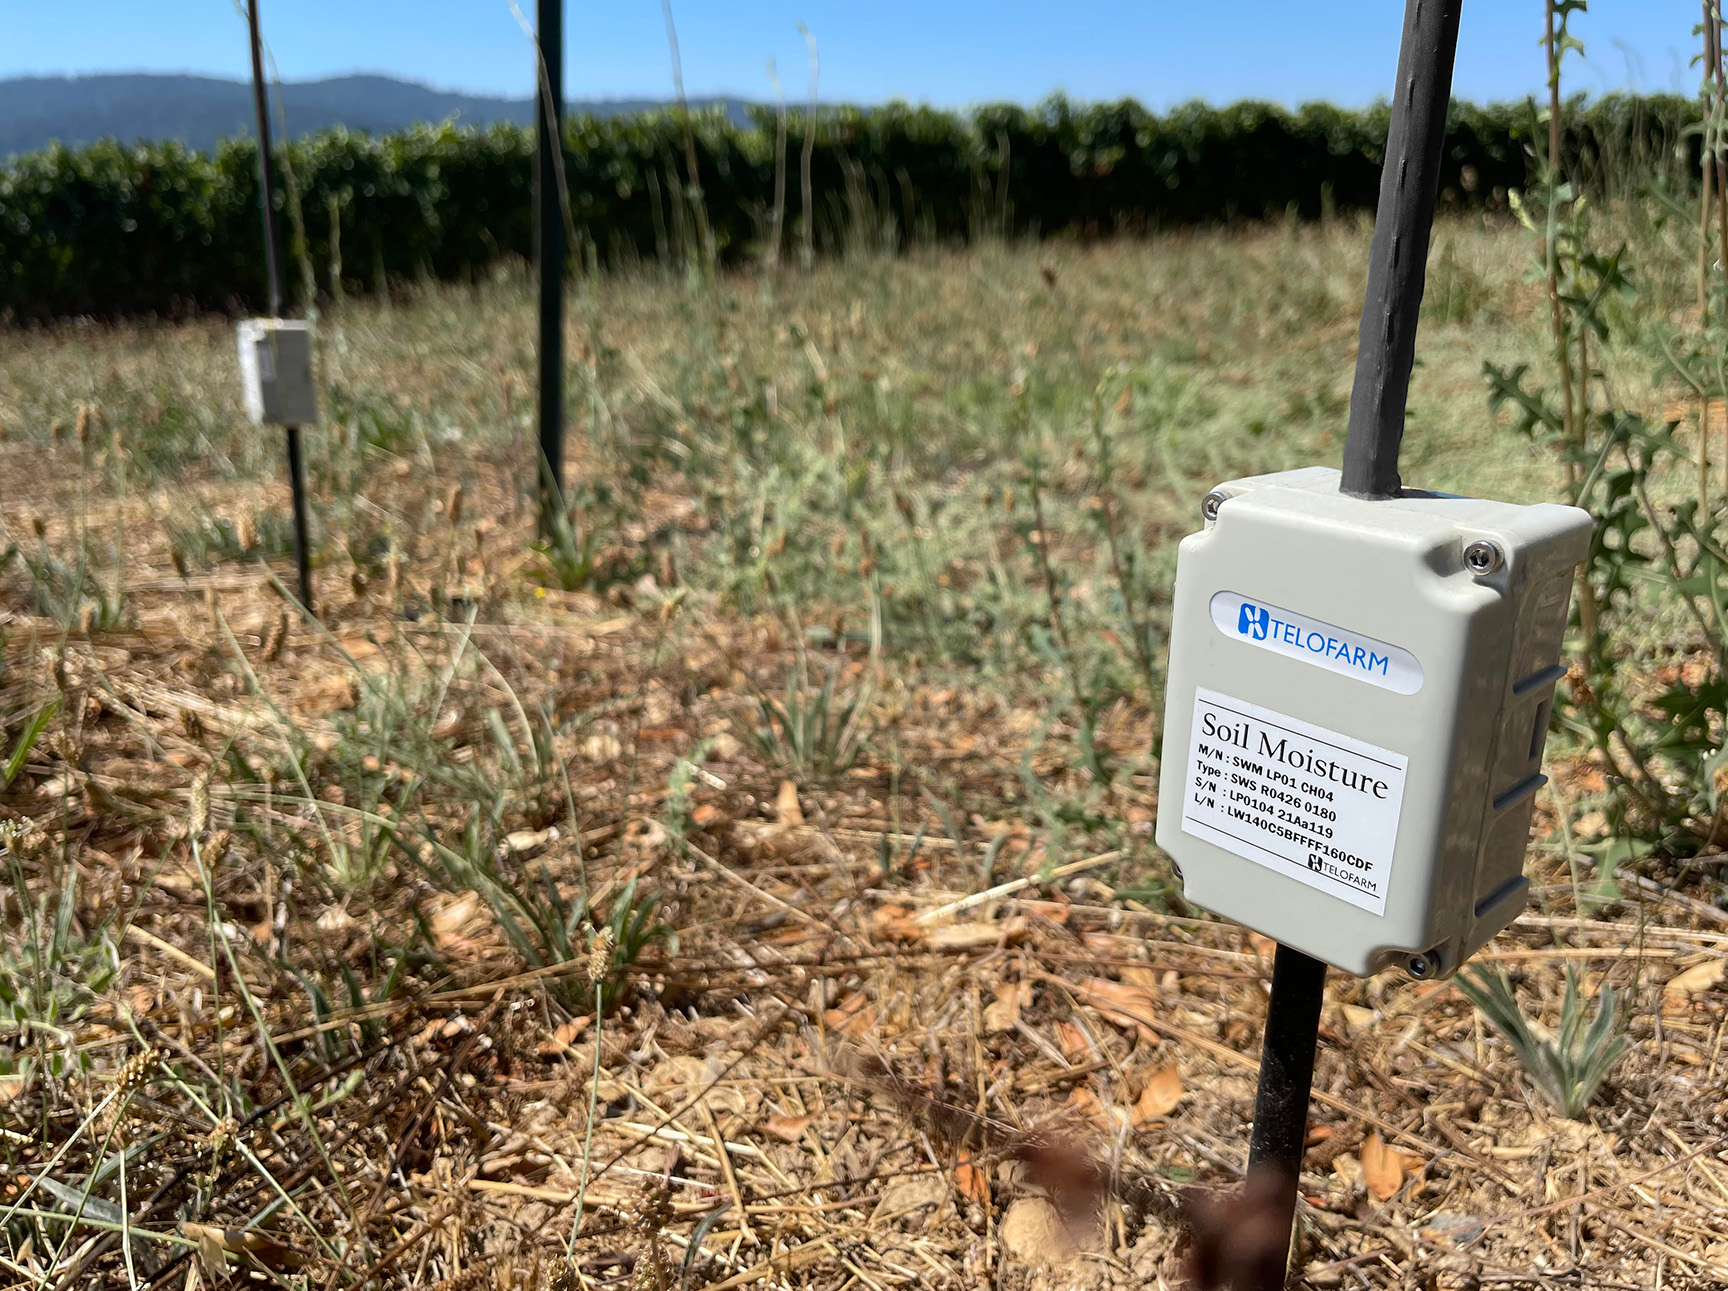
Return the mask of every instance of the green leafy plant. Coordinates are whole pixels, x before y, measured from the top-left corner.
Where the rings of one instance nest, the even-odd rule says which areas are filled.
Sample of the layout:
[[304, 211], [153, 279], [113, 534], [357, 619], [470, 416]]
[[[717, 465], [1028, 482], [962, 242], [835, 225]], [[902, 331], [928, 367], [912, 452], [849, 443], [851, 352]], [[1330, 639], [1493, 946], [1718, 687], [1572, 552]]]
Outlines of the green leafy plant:
[[119, 969], [119, 956], [107, 932], [107, 921], [93, 930], [81, 928], [78, 921], [78, 867], [68, 860], [63, 863], [60, 881], [53, 895], [33, 896], [26, 871], [26, 857], [40, 858], [49, 846], [40, 831], [28, 820], [0, 823], [0, 856], [7, 862], [15, 903], [23, 915], [20, 927], [8, 935], [0, 949], [0, 1071], [30, 1061], [20, 1053], [46, 1037], [67, 1037], [66, 1028], [83, 1016], [96, 997], [112, 982]]
[[1513, 1048], [1523, 1067], [1544, 1098], [1566, 1118], [1579, 1119], [1626, 1050], [1627, 1038], [1617, 1027], [1619, 999], [1611, 986], [1602, 986], [1592, 1018], [1580, 990], [1576, 970], [1568, 966], [1558, 1031], [1552, 1033], [1524, 1016], [1503, 972], [1477, 967], [1460, 975], [1455, 984]]
[[867, 679], [848, 691], [839, 690], [840, 659], [831, 660], [820, 687], [812, 683], [807, 653], [801, 648], [787, 669], [783, 689], [779, 697], [760, 690], [755, 697], [757, 723], [748, 732], [765, 759], [787, 770], [807, 776], [837, 775], [852, 766], [867, 745], [871, 728], [869, 710], [873, 684]]

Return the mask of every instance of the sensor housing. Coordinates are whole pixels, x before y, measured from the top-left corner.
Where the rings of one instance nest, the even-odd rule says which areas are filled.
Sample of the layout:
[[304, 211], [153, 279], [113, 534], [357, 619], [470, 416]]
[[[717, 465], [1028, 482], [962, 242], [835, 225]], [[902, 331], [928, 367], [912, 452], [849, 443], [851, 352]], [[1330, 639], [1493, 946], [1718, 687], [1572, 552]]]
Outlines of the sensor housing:
[[1549, 504], [1519, 505], [1414, 491], [1386, 501], [1341, 495], [1337, 470], [1310, 468], [1221, 483], [1204, 501], [1205, 528], [1180, 543], [1171, 633], [1157, 842], [1178, 864], [1188, 900], [1348, 972], [1365, 975], [1398, 964], [1420, 977], [1447, 976], [1522, 910], [1529, 888], [1522, 868], [1552, 703], [1575, 569], [1587, 553], [1593, 521], [1579, 508]]
[[237, 344], [243, 384], [243, 397], [248, 416], [253, 425], [304, 426], [317, 422], [317, 403], [312, 371], [311, 323], [301, 320], [262, 318], [243, 320], [237, 325]]

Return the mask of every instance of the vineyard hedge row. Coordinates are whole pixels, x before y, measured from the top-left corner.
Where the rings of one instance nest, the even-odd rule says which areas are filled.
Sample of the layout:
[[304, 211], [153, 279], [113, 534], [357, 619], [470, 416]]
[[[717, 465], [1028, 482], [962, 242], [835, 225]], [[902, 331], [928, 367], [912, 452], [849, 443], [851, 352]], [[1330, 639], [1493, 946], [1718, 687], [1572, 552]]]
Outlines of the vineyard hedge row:
[[[1374, 208], [1388, 109], [1188, 105], [1158, 116], [1131, 102], [1083, 107], [1057, 99], [1030, 109], [996, 105], [960, 115], [899, 105], [821, 113], [813, 148], [814, 239], [819, 250], [961, 240], [984, 234], [1086, 235]], [[241, 139], [203, 155], [174, 144], [49, 149], [0, 164], [0, 316], [21, 320], [258, 307], [264, 289], [255, 146]], [[278, 156], [284, 236], [297, 241], [286, 266], [290, 294], [304, 294], [308, 265], [318, 291], [330, 291], [333, 229], [346, 291], [411, 279], [471, 280], [499, 260], [532, 254], [533, 132], [509, 125], [477, 130], [445, 124], [377, 138], [338, 130], [296, 142]], [[563, 159], [570, 217], [585, 259], [612, 264], [693, 254], [697, 224], [681, 117], [672, 112], [569, 122]], [[1697, 104], [1677, 96], [1609, 97], [1566, 108], [1566, 150], [1596, 187], [1625, 190], [1658, 175], [1695, 174]], [[729, 263], [762, 254], [770, 237], [776, 169], [776, 117], [767, 111], [744, 129], [708, 114], [691, 119], [701, 196], [716, 256]], [[1490, 207], [1527, 182], [1531, 141], [1547, 137], [1528, 105], [1454, 106], [1448, 122], [1443, 202]], [[787, 123], [785, 245], [799, 245], [802, 115]]]

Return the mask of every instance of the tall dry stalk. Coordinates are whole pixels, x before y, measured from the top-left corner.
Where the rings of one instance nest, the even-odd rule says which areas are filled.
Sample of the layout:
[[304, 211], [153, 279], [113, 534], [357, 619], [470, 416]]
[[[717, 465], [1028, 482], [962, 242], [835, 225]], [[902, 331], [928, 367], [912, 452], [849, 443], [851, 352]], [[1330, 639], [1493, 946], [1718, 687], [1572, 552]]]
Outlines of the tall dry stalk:
[[767, 62], [767, 71], [776, 96], [776, 116], [775, 175], [770, 244], [767, 259], [767, 268], [770, 275], [777, 273], [782, 243], [785, 208], [786, 173], [787, 114], [784, 90], [778, 76], [775, 62], [771, 57]]
[[[1587, 366], [1575, 377], [1560, 288], [1559, 205], [1561, 186], [1561, 48], [1557, 38], [1557, 0], [1545, 0], [1544, 48], [1547, 64], [1549, 127], [1546, 184], [1545, 237], [1545, 280], [1556, 366], [1561, 388], [1563, 441], [1566, 446], [1565, 473], [1569, 498], [1576, 503], [1582, 483], [1580, 459], [1587, 429], [1581, 416], [1574, 386], [1575, 380], [1589, 381]], [[1594, 594], [1581, 565], [1577, 574], [1580, 620], [1587, 651], [1595, 651], [1599, 630], [1599, 616]], [[1581, 328], [1580, 361], [1587, 359]]]
[[807, 44], [810, 71], [809, 94], [801, 159], [801, 177], [802, 221], [800, 251], [801, 267], [808, 273], [813, 267], [814, 256], [812, 167], [817, 119], [819, 56], [816, 38], [805, 24], [799, 23], [799, 29]]
[[714, 249], [701, 182], [693, 131], [682, 75], [680, 50], [670, 0], [661, 0], [670, 54], [675, 93], [682, 129], [689, 190], [687, 195], [694, 217], [702, 267], [705, 276], [712, 278], [714, 266]]
[[[1713, 123], [1713, 170], [1716, 176], [1714, 197], [1718, 239], [1719, 263], [1724, 272], [1728, 272], [1728, 109], [1728, 65], [1724, 59], [1720, 0], [1705, 0], [1705, 19], [1704, 26], [1707, 96], [1711, 102], [1709, 118]], [[1724, 497], [1728, 501], [1728, 418], [1725, 417], [1723, 451], [1724, 479]], [[1701, 416], [1700, 426], [1701, 460], [1707, 472], [1707, 424]], [[1707, 232], [1700, 242], [1708, 242]]]

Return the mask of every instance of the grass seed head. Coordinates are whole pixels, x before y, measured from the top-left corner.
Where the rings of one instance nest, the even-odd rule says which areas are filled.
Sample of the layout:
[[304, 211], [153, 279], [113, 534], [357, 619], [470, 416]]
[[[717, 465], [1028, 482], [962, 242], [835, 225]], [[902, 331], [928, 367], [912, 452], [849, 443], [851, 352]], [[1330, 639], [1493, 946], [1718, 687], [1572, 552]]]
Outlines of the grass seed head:
[[239, 1127], [235, 1118], [231, 1116], [224, 1116], [216, 1122], [209, 1135], [208, 1144], [212, 1158], [217, 1161], [222, 1160], [233, 1148], [238, 1139]]
[[203, 834], [208, 824], [208, 781], [201, 778], [192, 785], [187, 826], [189, 836], [195, 837]]
[[600, 984], [607, 980], [610, 972], [612, 954], [615, 944], [615, 935], [609, 926], [600, 929], [593, 938], [586, 967], [586, 975], [591, 983]]
[[156, 1049], [147, 1047], [128, 1059], [121, 1067], [116, 1077], [116, 1087], [122, 1095], [130, 1095], [143, 1089], [149, 1082], [161, 1057]]

